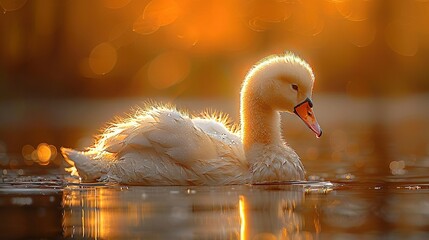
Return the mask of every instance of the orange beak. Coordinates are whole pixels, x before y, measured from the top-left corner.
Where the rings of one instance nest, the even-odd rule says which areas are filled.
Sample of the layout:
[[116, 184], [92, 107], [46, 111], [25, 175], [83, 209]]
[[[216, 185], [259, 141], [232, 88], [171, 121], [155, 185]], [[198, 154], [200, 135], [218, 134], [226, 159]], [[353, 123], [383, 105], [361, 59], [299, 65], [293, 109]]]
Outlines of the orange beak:
[[312, 110], [313, 105], [310, 99], [308, 97], [306, 100], [294, 107], [294, 113], [298, 115], [311, 130], [316, 134], [317, 138], [318, 138], [322, 135], [322, 131], [320, 127]]

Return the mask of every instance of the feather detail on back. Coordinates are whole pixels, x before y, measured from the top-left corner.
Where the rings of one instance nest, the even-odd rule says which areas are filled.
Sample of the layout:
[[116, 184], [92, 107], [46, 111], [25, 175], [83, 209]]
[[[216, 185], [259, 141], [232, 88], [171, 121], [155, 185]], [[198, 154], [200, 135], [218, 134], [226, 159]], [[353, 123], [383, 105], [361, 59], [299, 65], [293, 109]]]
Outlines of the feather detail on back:
[[[84, 153], [79, 153], [83, 156], [93, 156], [86, 159], [90, 162], [98, 161], [111, 162], [107, 179], [115, 179], [125, 183], [137, 183], [163, 185], [203, 184], [209, 182], [216, 184], [241, 183], [236, 178], [237, 172], [246, 172], [248, 167], [244, 154], [240, 138], [237, 134], [237, 127], [232, 131], [225, 126], [233, 126], [224, 123], [228, 121], [227, 115], [223, 114], [217, 115], [204, 113], [205, 118], [193, 118], [189, 115], [178, 111], [170, 106], [151, 106], [148, 110], [139, 109], [135, 115], [111, 124], [99, 137], [94, 146]], [[91, 173], [82, 172], [77, 153], [70, 154], [66, 149], [63, 153], [70, 159], [75, 162], [75, 166], [83, 180], [94, 180], [102, 175], [87, 176]], [[228, 173], [234, 177], [230, 179], [226, 177]], [[116, 176], [123, 175], [120, 179]]]

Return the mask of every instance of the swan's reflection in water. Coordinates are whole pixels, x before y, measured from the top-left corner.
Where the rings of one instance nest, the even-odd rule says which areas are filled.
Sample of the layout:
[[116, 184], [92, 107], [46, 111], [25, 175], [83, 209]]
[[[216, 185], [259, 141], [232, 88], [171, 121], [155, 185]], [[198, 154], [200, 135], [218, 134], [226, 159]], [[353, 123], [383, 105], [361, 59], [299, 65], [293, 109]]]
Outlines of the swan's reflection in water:
[[303, 229], [305, 219], [301, 211], [305, 193], [304, 187], [299, 185], [271, 186], [237, 186], [215, 187], [100, 187], [81, 188], [71, 187], [64, 190], [64, 214], [63, 225], [65, 237], [90, 238], [131, 238], [140, 237], [144, 238], [181, 239], [277, 239], [299, 238], [311, 239], [317, 231], [314, 224], [310, 224], [310, 230]]
[[296, 185], [288, 186], [276, 186], [257, 186], [259, 188], [241, 196], [240, 201], [240, 205], [243, 201], [244, 209], [245, 209], [244, 214], [245, 222], [244, 231], [241, 235], [241, 239], [288, 239], [292, 237], [302, 238], [306, 233], [303, 229], [303, 218], [302, 213], [298, 209], [302, 203], [304, 198], [304, 187]]
[[429, 239], [429, 184], [392, 183], [383, 185], [349, 183], [342, 186], [338, 185], [332, 192], [332, 185], [269, 185], [247, 186], [195, 187], [126, 187], [115, 186], [103, 187], [68, 187], [64, 189], [63, 200], [64, 209], [63, 222], [63, 233], [66, 238], [132, 239], [138, 238], [147, 239], [332, 239], [348, 239], [377, 238], [402, 239], [412, 236], [423, 239]]

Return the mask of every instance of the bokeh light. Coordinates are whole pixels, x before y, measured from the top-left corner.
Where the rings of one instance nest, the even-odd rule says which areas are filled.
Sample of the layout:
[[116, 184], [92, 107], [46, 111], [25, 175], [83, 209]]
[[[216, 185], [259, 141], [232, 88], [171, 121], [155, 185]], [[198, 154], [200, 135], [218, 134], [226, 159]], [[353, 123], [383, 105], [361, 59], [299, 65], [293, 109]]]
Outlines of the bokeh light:
[[24, 159], [29, 160], [33, 160], [32, 155], [35, 150], [35, 148], [33, 146], [29, 145], [24, 145], [22, 148], [22, 157], [23, 155]]
[[21, 8], [26, 4], [27, 0], [0, 0], [0, 7], [3, 8], [3, 11], [13, 11], [17, 10]]
[[114, 67], [117, 61], [117, 54], [116, 50], [111, 44], [107, 43], [102, 43], [98, 45], [91, 51], [91, 53], [89, 57], [89, 65], [91, 69], [94, 73], [99, 75], [103, 75], [110, 72]]
[[254, 1], [248, 3], [249, 12], [247, 18], [249, 19], [248, 24], [249, 28], [255, 31], [260, 32], [265, 31], [269, 29], [271, 24], [276, 23], [280, 23], [288, 20], [292, 14], [292, 9], [288, 2], [284, 1]]
[[404, 175], [406, 172], [404, 168], [405, 168], [405, 162], [402, 160], [398, 161], [392, 161], [389, 165], [390, 170], [393, 175]]
[[153, 0], [147, 4], [145, 8], [143, 14], [136, 20], [134, 24], [133, 31], [145, 35], [150, 34], [156, 31], [161, 27], [168, 25], [174, 22], [178, 17], [180, 13], [180, 8], [176, 1], [172, 0]]
[[386, 37], [386, 41], [389, 47], [395, 52], [401, 55], [406, 56], [415, 56], [419, 49], [419, 42], [418, 38], [417, 33], [414, 26], [401, 22], [393, 22], [387, 26], [386, 31], [387, 32]]
[[363, 21], [368, 19], [371, 12], [374, 8], [374, 4], [376, 4], [376, 1], [368, 0], [341, 0], [337, 1], [332, 1], [334, 2], [339, 13], [346, 19], [352, 21]]
[[152, 86], [158, 89], [164, 89], [172, 86], [179, 83], [185, 79], [188, 75], [191, 67], [190, 63], [187, 57], [181, 53], [175, 52], [169, 52], [161, 54], [154, 59], [150, 64], [148, 68], [148, 80]]
[[347, 38], [348, 36], [350, 42], [356, 46], [359, 47], [365, 47], [369, 45], [375, 40], [376, 34], [376, 29], [374, 23], [373, 23], [369, 21], [352, 21], [345, 23], [348, 25], [347, 30]]
[[24, 159], [26, 165], [29, 166], [33, 165], [33, 163], [37, 163], [40, 165], [45, 166], [49, 164], [52, 162], [57, 163], [55, 162], [54, 162], [57, 156], [57, 150], [55, 146], [47, 144], [48, 143], [41, 143], [35, 148], [28, 144], [23, 146], [21, 152], [22, 156]]
[[48, 164], [51, 157], [51, 150], [49, 146], [45, 143], [42, 143], [38, 145], [37, 150], [37, 154], [38, 160], [40, 165], [46, 165]]
[[[9, 37], [0, 43], [5, 66], [14, 73], [19, 68], [27, 66], [27, 70], [36, 75], [43, 87], [50, 84], [44, 73], [42, 64], [32, 63], [28, 66], [23, 63], [27, 57], [47, 61], [46, 66], [51, 66], [59, 73], [51, 74], [64, 82], [66, 94], [89, 97], [96, 96], [110, 97], [113, 93], [122, 96], [141, 96], [151, 91], [152, 82], [142, 79], [142, 91], [134, 90], [133, 77], [144, 66], [162, 52], [181, 51], [192, 65], [203, 57], [216, 56], [214, 64], [220, 66], [221, 58], [229, 59], [224, 64], [238, 60], [252, 62], [262, 55], [287, 50], [294, 50], [315, 60], [318, 69], [323, 69], [318, 76], [329, 81], [318, 81], [318, 91], [336, 91], [343, 90], [349, 79], [339, 76], [353, 76], [353, 66], [358, 66], [362, 75], [372, 76], [362, 80], [365, 85], [381, 85], [370, 66], [363, 66], [366, 60], [378, 58], [381, 63], [389, 57], [391, 52], [403, 57], [415, 57], [415, 61], [423, 59], [428, 48], [429, 34], [426, 25], [429, 8], [427, 1], [390, 1], [382, 2], [367, 0], [285, 1], [211, 1], [207, 2], [166, 0], [152, 1], [114, 0], [101, 0], [89, 6], [83, 1], [44, 4], [36, 0], [30, 4], [25, 1], [12, 1], [2, 0], [3, 5], [11, 4], [24, 5], [10, 14], [6, 14], [1, 34]], [[192, 74], [186, 93], [207, 95], [197, 88], [204, 77], [202, 72]], [[22, 8], [34, 8], [34, 31], [20, 19], [27, 13]], [[61, 8], [65, 9], [64, 26], [59, 28], [56, 11]], [[410, 71], [420, 75], [424, 66], [410, 65], [400, 71]], [[382, 89], [387, 92], [405, 92], [404, 88], [390, 84]], [[101, 78], [110, 80], [82, 84], [83, 78]], [[412, 78], [411, 82], [424, 86], [423, 91], [429, 87], [419, 78]], [[379, 66], [377, 71], [382, 71], [396, 62], [386, 62], [386, 66]], [[124, 91], [116, 91], [119, 81], [123, 83]], [[32, 89], [32, 84], [19, 84], [25, 88]], [[42, 91], [55, 92], [51, 86]], [[6, 83], [18, 88], [17, 83]], [[233, 84], [224, 87], [235, 88]], [[61, 74], [69, 77], [62, 79]], [[82, 91], [71, 91], [78, 88]]]

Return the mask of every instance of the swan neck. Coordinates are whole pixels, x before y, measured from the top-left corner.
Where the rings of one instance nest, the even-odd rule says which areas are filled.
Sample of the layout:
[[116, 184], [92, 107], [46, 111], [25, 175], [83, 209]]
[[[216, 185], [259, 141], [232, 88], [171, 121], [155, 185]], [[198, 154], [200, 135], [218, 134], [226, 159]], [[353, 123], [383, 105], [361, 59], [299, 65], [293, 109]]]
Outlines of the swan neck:
[[282, 142], [280, 126], [280, 116], [279, 112], [273, 109], [268, 105], [261, 101], [250, 93], [249, 93], [242, 97], [241, 110], [241, 127], [243, 140], [243, 144], [245, 149], [250, 149], [251, 146], [255, 144], [260, 144], [267, 145], [276, 144]]

